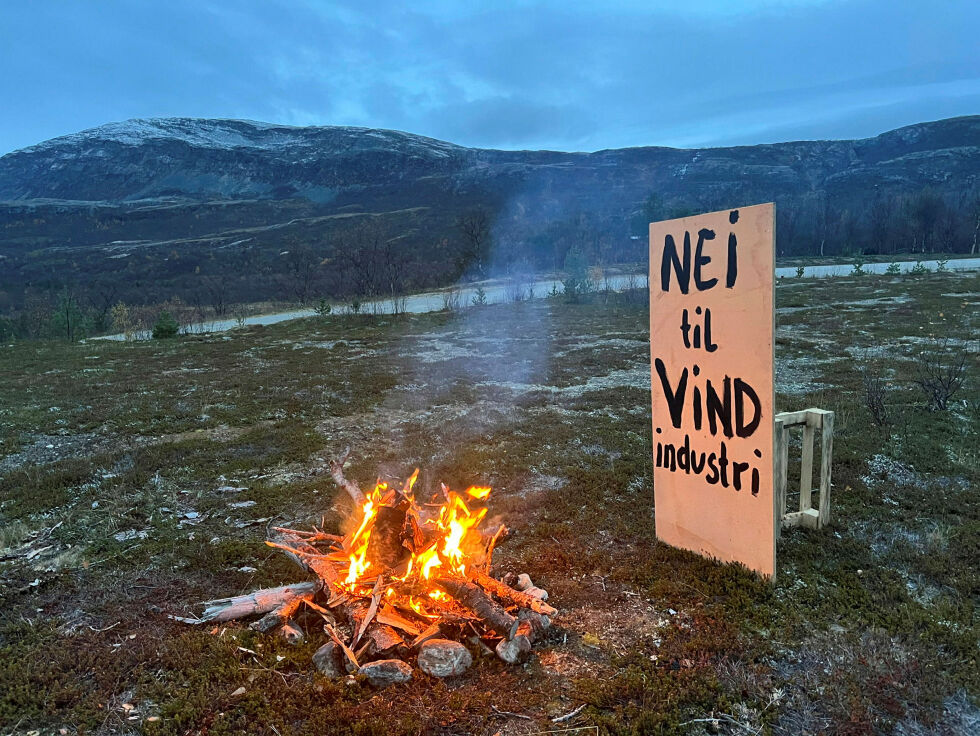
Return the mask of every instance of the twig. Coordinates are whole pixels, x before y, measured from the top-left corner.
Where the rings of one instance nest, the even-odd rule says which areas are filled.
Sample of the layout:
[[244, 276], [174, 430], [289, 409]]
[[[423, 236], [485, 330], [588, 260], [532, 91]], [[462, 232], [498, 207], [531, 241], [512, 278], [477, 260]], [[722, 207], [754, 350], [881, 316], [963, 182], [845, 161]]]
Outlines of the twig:
[[678, 727], [682, 727], [688, 725], [699, 723], [713, 723], [717, 724], [720, 719], [718, 718], [699, 718], [697, 719], [692, 719], [678, 724]]
[[325, 624], [324, 629], [335, 643], [339, 646], [355, 668], [360, 668], [360, 667], [354, 654], [348, 646], [344, 643], [331, 624]]
[[761, 729], [755, 729], [739, 721], [729, 714], [722, 713], [718, 716], [733, 725], [738, 726], [757, 736], [761, 731]]
[[556, 717], [551, 719], [553, 723], [559, 723], [568, 721], [578, 715], [581, 711], [585, 709], [588, 704], [584, 703], [572, 711], [564, 715]]
[[508, 531], [505, 525], [501, 524], [500, 526], [489, 542], [486, 553], [484, 563], [484, 569], [489, 575], [492, 562], [492, 557], [497, 540], [502, 534], [506, 534]]
[[382, 596], [383, 575], [379, 575], [373, 588], [371, 602], [367, 612], [352, 642], [352, 647], [356, 647], [368, 627], [374, 618], [377, 612], [379, 603]]
[[499, 709], [495, 706], [491, 705], [491, 709], [497, 714], [503, 716], [508, 716], [526, 720], [534, 720], [530, 717], [525, 715]]
[[112, 629], [119, 625], [122, 621], [117, 621], [117, 622], [107, 627], [101, 629], [97, 629], [91, 626], [88, 627], [93, 631], [97, 633], [101, 633]]
[[345, 490], [358, 507], [362, 506], [365, 501], [365, 496], [356, 483], [345, 478], [343, 472], [343, 467], [349, 458], [351, 450], [348, 446], [341, 457], [337, 461], [330, 460], [330, 468], [331, 476], [338, 485]]

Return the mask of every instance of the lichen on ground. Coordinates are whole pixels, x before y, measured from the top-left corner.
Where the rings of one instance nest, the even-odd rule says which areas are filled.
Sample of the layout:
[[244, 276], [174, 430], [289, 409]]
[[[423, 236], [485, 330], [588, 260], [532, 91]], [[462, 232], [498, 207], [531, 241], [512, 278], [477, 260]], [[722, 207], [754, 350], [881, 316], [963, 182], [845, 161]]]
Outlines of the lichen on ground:
[[[980, 378], [976, 365], [978, 275], [948, 273], [897, 279], [871, 277], [778, 284], [777, 409], [817, 406], [837, 412], [832, 528], [788, 531], [779, 542], [777, 580], [767, 584], [738, 566], [720, 565], [656, 542], [652, 485], [648, 313], [636, 295], [599, 295], [578, 305], [556, 300], [482, 307], [446, 314], [388, 316], [344, 315], [161, 342], [13, 345], [0, 350], [0, 546], [0, 731], [18, 733], [278, 733], [513, 734], [553, 728], [552, 718], [586, 706], [567, 726], [596, 725], [601, 733], [705, 733], [716, 725], [721, 733], [967, 733], [977, 723], [980, 560]], [[364, 682], [334, 682], [316, 674], [309, 658], [324, 636], [314, 628], [299, 648], [239, 625], [192, 629], [167, 617], [191, 612], [198, 601], [297, 580], [297, 570], [263, 544], [267, 526], [317, 524], [338, 531], [350, 508], [323, 468], [348, 445], [355, 451], [348, 475], [364, 482], [421, 468], [420, 488], [486, 482], [495, 488], [490, 514], [512, 530], [495, 555], [499, 571], [528, 571], [562, 611], [551, 634], [525, 666], [511, 667], [482, 655], [462, 678], [440, 683], [419, 673], [407, 687], [376, 691]], [[931, 335], [951, 337], [970, 351], [968, 381], [951, 411], [928, 411], [914, 383], [916, 355]], [[874, 348], [888, 360], [887, 426], [875, 426], [864, 402], [860, 361]]]

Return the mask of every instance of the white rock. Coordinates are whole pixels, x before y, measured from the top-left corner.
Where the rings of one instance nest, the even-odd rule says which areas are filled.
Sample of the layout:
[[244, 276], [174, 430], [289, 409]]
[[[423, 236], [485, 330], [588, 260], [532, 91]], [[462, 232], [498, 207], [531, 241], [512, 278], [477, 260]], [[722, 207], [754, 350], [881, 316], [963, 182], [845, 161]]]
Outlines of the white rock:
[[496, 652], [499, 658], [510, 664], [516, 664], [528, 654], [531, 650], [531, 645], [529, 639], [525, 636], [519, 635], [509, 640], [501, 640], [496, 647]]
[[425, 642], [419, 650], [418, 661], [419, 668], [428, 674], [441, 678], [463, 674], [472, 663], [472, 656], [465, 646], [457, 642], [446, 639], [432, 639]]

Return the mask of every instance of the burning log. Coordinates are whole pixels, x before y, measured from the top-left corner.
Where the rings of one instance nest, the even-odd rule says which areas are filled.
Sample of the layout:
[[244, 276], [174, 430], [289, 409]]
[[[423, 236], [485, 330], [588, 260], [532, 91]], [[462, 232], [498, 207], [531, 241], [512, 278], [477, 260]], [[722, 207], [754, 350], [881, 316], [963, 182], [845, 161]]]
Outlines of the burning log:
[[[378, 564], [384, 569], [396, 569], [407, 556], [413, 551], [403, 544], [403, 532], [408, 522], [407, 513], [408, 504], [404, 503], [397, 506], [383, 506], [378, 509], [368, 542], [367, 555], [368, 559], [372, 560], [372, 564]], [[414, 544], [414, 532], [412, 538]]]
[[376, 619], [374, 623], [370, 624], [366, 631], [365, 638], [371, 642], [371, 651], [375, 653], [384, 652], [405, 647], [405, 641], [397, 632], [394, 628], [388, 625], [380, 623]]
[[470, 609], [483, 621], [501, 636], [509, 637], [518, 621], [494, 601], [480, 588], [474, 584], [461, 579], [445, 577], [434, 579], [434, 584], [452, 597], [466, 608]]
[[314, 654], [314, 664], [324, 674], [361, 673], [379, 684], [411, 678], [411, 667], [400, 660], [417, 651], [422, 670], [439, 677], [460, 674], [473, 658], [460, 639], [486, 650], [499, 637], [495, 652], [506, 662], [519, 662], [548, 628], [556, 609], [544, 601], [547, 592], [534, 587], [527, 575], [520, 576], [519, 590], [488, 575], [497, 541], [508, 531], [502, 524], [485, 545], [478, 526], [485, 516], [489, 487], [472, 487], [460, 494], [441, 484], [443, 503], [419, 504], [412, 493], [418, 470], [400, 487], [391, 487], [379, 480], [370, 493], [363, 493], [357, 485], [343, 477], [343, 467], [350, 454], [348, 450], [330, 465], [332, 477], [356, 504], [357, 529], [341, 537], [315, 528], [306, 532], [277, 526], [267, 544], [286, 553], [300, 568], [316, 577], [316, 581], [254, 592], [249, 595], [211, 601], [199, 623], [262, 615], [251, 627], [262, 632], [275, 629], [290, 642], [299, 642], [311, 628], [303, 616], [320, 617], [329, 640]]
[[424, 631], [418, 635], [412, 643], [412, 648], [416, 648], [419, 647], [427, 641], [438, 638], [441, 638], [443, 634], [441, 628], [438, 624], [432, 624]]
[[413, 636], [417, 636], [421, 633], [421, 629], [414, 623], [399, 614], [390, 607], [379, 612], [376, 616], [376, 621], [380, 624], [386, 625], [403, 631]]

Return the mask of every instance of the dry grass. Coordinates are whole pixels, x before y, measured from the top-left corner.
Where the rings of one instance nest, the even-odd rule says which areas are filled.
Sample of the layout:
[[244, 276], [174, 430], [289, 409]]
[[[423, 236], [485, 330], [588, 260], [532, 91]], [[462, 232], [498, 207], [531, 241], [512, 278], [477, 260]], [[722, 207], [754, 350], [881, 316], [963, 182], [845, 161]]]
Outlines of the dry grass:
[[[912, 725], [957, 734], [953, 710], [969, 722], [980, 684], [976, 659], [980, 506], [976, 494], [980, 427], [968, 411], [927, 412], [912, 385], [916, 339], [932, 331], [968, 342], [977, 335], [976, 276], [946, 274], [894, 281], [874, 278], [780, 285], [776, 303], [794, 305], [778, 330], [779, 410], [817, 405], [838, 411], [834, 499], [836, 526], [823, 534], [797, 530], [783, 536], [776, 584], [669, 548], [654, 540], [649, 392], [638, 380], [648, 365], [645, 308], [629, 300], [574, 304], [549, 301], [502, 305], [444, 315], [315, 319], [159, 343], [12, 346], [0, 351], [2, 446], [9, 462], [0, 461], [0, 544], [11, 548], [55, 524], [48, 551], [0, 563], [0, 730], [145, 733], [526, 733], [585, 703], [572, 725], [597, 724], [602, 733], [703, 732], [717, 716], [720, 732], [875, 733]], [[320, 633], [298, 649], [238, 625], [197, 631], [167, 620], [203, 599], [294, 580], [297, 572], [262, 544], [267, 525], [321, 523], [336, 530], [348, 508], [318, 469], [347, 444], [356, 449], [349, 475], [362, 481], [423, 467], [420, 484], [489, 482], [496, 489], [491, 511], [514, 530], [495, 556], [500, 570], [530, 571], [562, 610], [552, 636], [522, 668], [483, 657], [458, 681], [442, 683], [420, 676], [407, 688], [378, 693], [363, 683], [334, 683], [315, 675], [309, 660]], [[860, 371], [850, 350], [881, 344], [892, 358], [888, 429], [875, 426], [864, 404]], [[962, 391], [967, 400], [980, 400], [975, 360]]]

